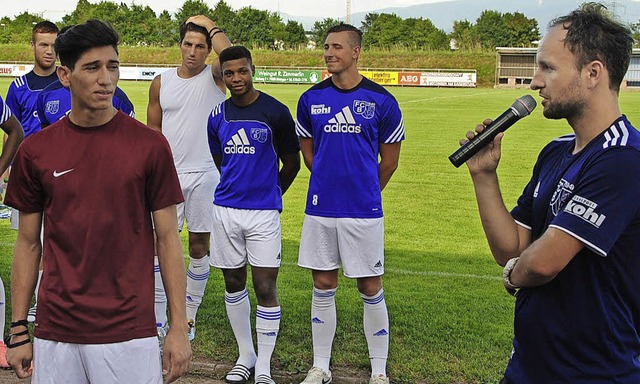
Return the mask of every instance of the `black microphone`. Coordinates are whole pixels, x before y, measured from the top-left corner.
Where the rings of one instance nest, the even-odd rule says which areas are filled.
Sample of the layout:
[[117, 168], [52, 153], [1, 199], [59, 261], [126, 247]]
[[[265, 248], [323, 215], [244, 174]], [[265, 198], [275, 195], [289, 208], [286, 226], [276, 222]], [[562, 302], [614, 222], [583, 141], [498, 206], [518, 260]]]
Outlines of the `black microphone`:
[[481, 149], [492, 141], [497, 134], [506, 130], [520, 119], [528, 115], [533, 111], [537, 104], [532, 95], [525, 95], [515, 100], [511, 107], [494, 120], [491, 124], [485, 127], [484, 131], [480, 133], [463, 145], [448, 158], [454, 166], [458, 167], [467, 161]]

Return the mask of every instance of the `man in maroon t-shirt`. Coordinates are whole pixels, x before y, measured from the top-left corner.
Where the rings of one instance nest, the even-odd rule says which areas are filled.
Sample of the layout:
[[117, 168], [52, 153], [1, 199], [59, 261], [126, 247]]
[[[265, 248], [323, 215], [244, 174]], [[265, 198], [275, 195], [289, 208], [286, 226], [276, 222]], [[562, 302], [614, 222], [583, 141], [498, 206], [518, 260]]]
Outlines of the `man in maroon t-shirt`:
[[[68, 116], [29, 138], [20, 148], [13, 165], [6, 202], [20, 211], [20, 220], [12, 270], [12, 320], [8, 359], [19, 378], [32, 376], [32, 383], [53, 382], [89, 382], [93, 383], [134, 382], [162, 383], [164, 373], [166, 382], [172, 382], [187, 371], [191, 354], [185, 310], [185, 271], [180, 240], [177, 232], [176, 207], [183, 199], [169, 146], [162, 135], [113, 108], [112, 97], [119, 78], [118, 34], [111, 26], [98, 20], [89, 20], [84, 24], [76, 26], [57, 38], [55, 45], [62, 64], [58, 69], [59, 80], [72, 91], [72, 109]], [[170, 305], [172, 326], [165, 340], [161, 367], [154, 312], [154, 246], [152, 216], [155, 225], [161, 271]], [[29, 340], [26, 317], [37, 276], [41, 250], [44, 266], [33, 346]], [[40, 241], [40, 227], [44, 220], [44, 243]]]

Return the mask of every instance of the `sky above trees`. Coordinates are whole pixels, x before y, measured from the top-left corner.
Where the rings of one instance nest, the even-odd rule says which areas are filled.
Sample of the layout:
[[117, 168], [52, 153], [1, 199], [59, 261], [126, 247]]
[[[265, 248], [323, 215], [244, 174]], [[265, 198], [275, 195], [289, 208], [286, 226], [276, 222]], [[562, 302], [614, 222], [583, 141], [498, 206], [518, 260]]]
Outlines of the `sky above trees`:
[[[346, 0], [329, 0], [315, 1], [293, 0], [234, 0], [231, 4], [234, 10], [249, 6], [258, 9], [274, 12], [282, 12], [290, 15], [330, 17], [337, 18], [344, 18], [346, 11]], [[57, 0], [53, 3], [49, 0], [28, 0], [14, 1], [6, 0], [0, 8], [0, 17], [5, 16], [14, 17], [21, 13], [26, 11], [30, 13], [40, 14], [44, 17], [59, 20], [66, 14], [70, 13], [76, 8], [77, 0]], [[416, 4], [446, 1], [447, 0], [351, 0], [352, 12], [368, 12], [387, 7], [404, 7]], [[183, 0], [135, 0], [136, 5], [148, 6], [158, 14], [167, 9], [170, 13], [174, 13], [182, 6]]]

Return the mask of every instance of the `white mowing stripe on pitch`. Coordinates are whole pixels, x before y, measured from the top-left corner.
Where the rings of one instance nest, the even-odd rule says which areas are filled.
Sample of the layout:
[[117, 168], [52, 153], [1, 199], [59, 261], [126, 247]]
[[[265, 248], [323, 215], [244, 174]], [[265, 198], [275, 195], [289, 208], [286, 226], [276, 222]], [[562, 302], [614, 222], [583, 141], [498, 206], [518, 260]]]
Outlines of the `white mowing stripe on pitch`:
[[[489, 275], [482, 275], [470, 274], [456, 273], [437, 271], [415, 271], [403, 269], [395, 268], [385, 268], [385, 272], [398, 274], [403, 275], [428, 276], [441, 277], [452, 278], [450, 277], [459, 278], [475, 279], [484, 280], [491, 280], [500, 281], [503, 279], [501, 277]], [[5, 242], [0, 242], [0, 246], [5, 247], [14, 247], [15, 243]], [[293, 262], [282, 262], [283, 265], [297, 266], [297, 263]], [[185, 260], [189, 256], [185, 255]]]
[[[385, 273], [391, 273], [403, 275], [425, 276], [429, 276], [451, 278], [462, 278], [484, 280], [502, 281], [502, 277], [491, 275], [481, 275], [471, 274], [457, 273], [437, 271], [415, 271], [397, 268], [385, 268]], [[283, 265], [297, 266], [297, 263], [291, 262], [282, 262]]]
[[433, 276], [440, 277], [452, 277], [465, 278], [487, 280], [492, 280], [501, 281], [504, 279], [502, 277], [490, 275], [480, 275], [470, 274], [456, 273], [437, 271], [412, 271], [400, 269], [392, 268], [385, 268], [385, 272], [388, 272], [405, 275]]
[[455, 98], [470, 97], [476, 97], [480, 95], [487, 95], [492, 93], [490, 92], [487, 92], [483, 93], [475, 93], [467, 95], [456, 95], [448, 96], [436, 97], [420, 99], [407, 101], [399, 102], [398, 104], [402, 105], [403, 104], [416, 103], [435, 100], [439, 100]]

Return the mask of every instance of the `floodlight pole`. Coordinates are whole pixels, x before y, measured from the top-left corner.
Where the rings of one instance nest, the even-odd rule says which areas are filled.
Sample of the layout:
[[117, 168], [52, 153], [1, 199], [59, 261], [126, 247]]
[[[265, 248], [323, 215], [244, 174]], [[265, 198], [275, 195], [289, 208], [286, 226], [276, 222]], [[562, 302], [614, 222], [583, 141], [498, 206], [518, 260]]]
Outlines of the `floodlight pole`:
[[347, 24], [351, 24], [351, 0], [346, 0], [346, 22]]

